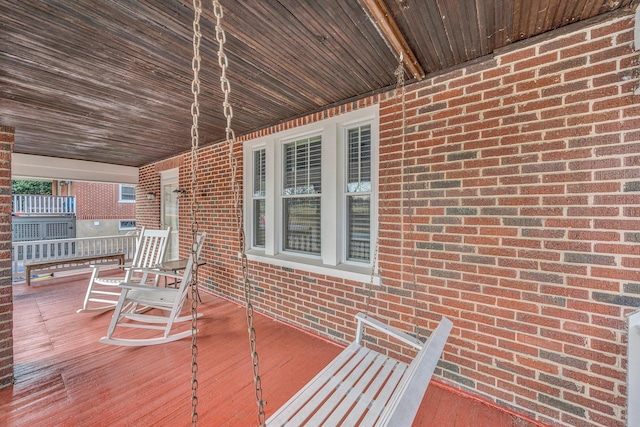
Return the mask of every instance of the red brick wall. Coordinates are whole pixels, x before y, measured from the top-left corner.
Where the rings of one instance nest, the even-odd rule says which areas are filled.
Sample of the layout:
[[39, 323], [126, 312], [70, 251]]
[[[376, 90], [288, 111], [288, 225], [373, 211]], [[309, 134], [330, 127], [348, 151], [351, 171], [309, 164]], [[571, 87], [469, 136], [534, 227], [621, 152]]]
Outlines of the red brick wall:
[[11, 228], [11, 210], [12, 206], [11, 193], [11, 154], [13, 150], [14, 136], [14, 129], [0, 125], [0, 234], [0, 290], [0, 389], [13, 383], [13, 337], [12, 333], [13, 325], [12, 275], [11, 266], [11, 243], [12, 239]]
[[71, 183], [71, 195], [76, 195], [76, 214], [78, 220], [109, 219], [129, 219], [136, 218], [136, 203], [123, 203], [119, 202], [119, 184], [75, 181]]
[[[612, 15], [607, 21], [571, 27], [559, 35], [535, 39], [497, 53], [493, 58], [406, 87], [406, 132], [403, 146], [394, 92], [360, 102], [380, 104], [380, 264], [384, 286], [373, 294], [370, 312], [384, 321], [411, 331], [416, 312], [420, 329], [427, 334], [444, 314], [456, 324], [436, 374], [438, 379], [550, 424], [589, 426], [624, 426], [626, 414], [626, 315], [640, 307], [640, 135], [640, 110], [633, 92], [638, 85], [636, 73], [638, 54], [632, 50], [633, 17]], [[353, 314], [365, 309], [366, 285], [266, 264], [250, 263], [256, 307], [293, 324], [337, 340], [349, 341], [354, 333]], [[210, 234], [203, 255], [208, 261], [201, 274], [204, 285], [229, 298], [243, 300], [237, 260], [238, 242], [232, 224], [232, 197], [226, 144], [205, 147], [200, 157], [199, 225]], [[274, 132], [315, 121], [359, 107], [354, 103], [286, 123], [260, 133]], [[190, 230], [188, 212], [183, 211], [181, 230]], [[181, 184], [189, 172], [187, 158], [181, 170]]]
[[[401, 211], [393, 191], [402, 180], [410, 190], [401, 193], [406, 206], [412, 197], [418, 281], [422, 288], [420, 318], [437, 320], [441, 314], [452, 318], [457, 326], [445, 355], [441, 375], [446, 380], [543, 420], [571, 425], [624, 425], [626, 346], [625, 315], [640, 307], [638, 232], [640, 224], [639, 114], [633, 90], [639, 85], [634, 74], [638, 56], [632, 49], [633, 20], [626, 16], [507, 52], [484, 62], [437, 77], [407, 89], [407, 128], [404, 164], [400, 167], [398, 137], [381, 148], [382, 175], [390, 175], [390, 209], [382, 212], [382, 269], [409, 276], [408, 250], [395, 253], [402, 234], [392, 226]], [[383, 137], [393, 115], [393, 99], [381, 104]], [[388, 287], [402, 287], [393, 277], [384, 281]], [[382, 313], [393, 317], [392, 300]]]
[[[139, 228], [145, 226], [151, 229], [160, 229], [161, 218], [160, 217], [161, 202], [160, 185], [160, 176], [152, 165], [140, 168], [139, 176], [139, 180], [136, 193], [137, 207], [136, 226]], [[156, 193], [155, 199], [147, 199], [145, 195], [150, 192]]]
[[[138, 228], [145, 226], [151, 229], [159, 229], [161, 226], [161, 180], [160, 173], [164, 171], [180, 167], [183, 161], [183, 156], [174, 157], [154, 164], [141, 167], [139, 173], [139, 180], [136, 193], [136, 207], [137, 211], [136, 224]], [[157, 196], [153, 199], [147, 199], [146, 193], [153, 193]], [[182, 187], [182, 180], [180, 184]]]

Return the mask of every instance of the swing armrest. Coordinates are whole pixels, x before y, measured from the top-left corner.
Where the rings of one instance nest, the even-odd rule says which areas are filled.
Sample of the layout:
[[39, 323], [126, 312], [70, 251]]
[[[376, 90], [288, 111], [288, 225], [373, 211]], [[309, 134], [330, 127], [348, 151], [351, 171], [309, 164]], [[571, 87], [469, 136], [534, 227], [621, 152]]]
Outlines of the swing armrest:
[[385, 324], [362, 313], [359, 313], [355, 316], [358, 323], [356, 335], [356, 342], [360, 345], [364, 330], [364, 325], [370, 326], [377, 330], [397, 339], [419, 350], [424, 346], [424, 343], [412, 336], [404, 332]]

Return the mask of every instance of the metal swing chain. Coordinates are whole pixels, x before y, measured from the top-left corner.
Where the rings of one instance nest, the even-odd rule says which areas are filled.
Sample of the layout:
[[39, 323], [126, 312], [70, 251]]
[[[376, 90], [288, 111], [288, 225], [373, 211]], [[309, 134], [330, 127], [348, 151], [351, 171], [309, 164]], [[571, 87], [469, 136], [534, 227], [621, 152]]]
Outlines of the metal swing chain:
[[[374, 251], [372, 261], [372, 266], [366, 296], [366, 315], [368, 316], [370, 312], [370, 297], [373, 292], [372, 288], [376, 272], [377, 270], [382, 281], [381, 270], [377, 267], [380, 242], [380, 226], [378, 225], [376, 232], [376, 238], [374, 246]], [[404, 107], [405, 99], [404, 76], [405, 71], [404, 70], [403, 57], [402, 52], [399, 57], [398, 65], [394, 73], [396, 77], [396, 85], [394, 97], [398, 97], [398, 90], [401, 94], [400, 98], [403, 114], [403, 136], [404, 134]], [[396, 129], [397, 117], [397, 111], [394, 107], [394, 113], [392, 129]], [[386, 188], [388, 181], [389, 173], [385, 173], [382, 187]], [[391, 143], [393, 143], [393, 134], [391, 137]], [[404, 136], [403, 138], [403, 145], [404, 143]]]
[[[401, 164], [403, 193], [401, 198], [401, 215], [404, 220], [405, 199], [404, 192], [408, 192], [408, 202], [409, 230], [406, 235], [411, 243], [410, 256], [412, 260], [412, 281], [413, 285], [412, 294], [414, 301], [414, 333], [419, 340], [420, 336], [418, 324], [417, 301], [417, 283], [416, 260], [416, 254], [415, 250], [416, 244], [415, 240], [413, 214], [413, 200], [412, 191], [409, 187], [407, 191], [408, 184], [405, 180], [405, 155], [406, 149], [405, 145], [406, 141], [406, 90], [404, 82], [404, 70], [399, 66], [395, 73], [397, 80], [397, 88], [401, 87], [401, 133], [402, 155]], [[404, 254], [404, 240], [403, 238], [401, 253]], [[402, 54], [400, 60], [402, 65]]]
[[[403, 194], [401, 200], [401, 213], [403, 219], [404, 217], [405, 196], [404, 196], [406, 185], [404, 181], [404, 172], [405, 150], [406, 136], [405, 132], [406, 122], [406, 99], [405, 76], [402, 53], [400, 54], [398, 66], [394, 73], [396, 80], [395, 97], [400, 97], [401, 113], [401, 142], [402, 156], [401, 163]], [[412, 291], [414, 302], [416, 300], [417, 284], [417, 279], [415, 249], [413, 214], [413, 197], [410, 190], [408, 204], [409, 225], [408, 238], [412, 243], [411, 251], [410, 255], [412, 259], [412, 279], [414, 288]], [[370, 295], [372, 292], [372, 286], [375, 275], [379, 249], [379, 227], [376, 234], [376, 240], [374, 249], [373, 262], [366, 300], [366, 313], [369, 314], [370, 306]], [[418, 323], [417, 306], [417, 302], [414, 305], [414, 333], [418, 340], [420, 337]], [[392, 128], [394, 131], [397, 127], [397, 110], [394, 109], [393, 123]], [[383, 187], [386, 187], [389, 175], [388, 173], [384, 175]], [[402, 251], [402, 255], [404, 252], [404, 240], [403, 238]], [[391, 137], [393, 143], [393, 134]]]
[[193, 72], [192, 91], [194, 98], [191, 108], [191, 113], [193, 121], [191, 129], [191, 192], [190, 205], [192, 244], [191, 248], [192, 270], [190, 287], [191, 291], [191, 313], [192, 359], [191, 363], [192, 377], [191, 383], [192, 389], [191, 401], [192, 407], [191, 419], [193, 426], [197, 426], [198, 416], [197, 408], [198, 404], [197, 392], [198, 388], [197, 376], [198, 368], [197, 358], [198, 354], [197, 334], [198, 285], [197, 238], [198, 228], [197, 215], [198, 207], [196, 201], [196, 197], [198, 193], [198, 182], [197, 177], [199, 136], [198, 132], [199, 104], [200, 85], [199, 74], [201, 61], [200, 52], [201, 33], [200, 24], [200, 19], [202, 12], [201, 0], [193, 0], [194, 11], [193, 30], [193, 55], [192, 66]]
[[256, 332], [253, 326], [254, 314], [251, 293], [251, 285], [248, 276], [248, 265], [245, 247], [244, 221], [240, 187], [237, 177], [238, 162], [235, 153], [235, 134], [231, 126], [231, 120], [233, 116], [233, 111], [229, 99], [231, 88], [226, 73], [228, 66], [228, 59], [224, 51], [226, 36], [221, 24], [223, 16], [223, 10], [218, 0], [213, 0], [213, 6], [216, 19], [216, 38], [219, 45], [218, 60], [221, 71], [220, 81], [224, 97], [224, 114], [227, 122], [226, 129], [226, 137], [229, 148], [229, 161], [231, 169], [235, 212], [235, 218], [240, 248], [240, 256], [242, 268], [242, 276], [246, 305], [246, 314], [252, 362], [254, 378], [256, 402], [258, 406], [258, 422], [260, 426], [265, 426], [266, 421], [261, 380], [259, 374], [259, 362], [257, 348]]

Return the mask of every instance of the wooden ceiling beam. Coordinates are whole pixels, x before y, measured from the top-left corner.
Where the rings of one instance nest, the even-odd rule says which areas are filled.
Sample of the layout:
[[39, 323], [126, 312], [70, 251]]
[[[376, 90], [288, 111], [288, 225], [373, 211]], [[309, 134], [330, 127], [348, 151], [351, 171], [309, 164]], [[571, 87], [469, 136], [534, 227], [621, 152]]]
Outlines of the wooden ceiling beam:
[[423, 79], [425, 74], [416, 57], [389, 11], [383, 0], [360, 0], [364, 4], [377, 28], [396, 52], [399, 57], [401, 57], [403, 62], [412, 76], [419, 81]]

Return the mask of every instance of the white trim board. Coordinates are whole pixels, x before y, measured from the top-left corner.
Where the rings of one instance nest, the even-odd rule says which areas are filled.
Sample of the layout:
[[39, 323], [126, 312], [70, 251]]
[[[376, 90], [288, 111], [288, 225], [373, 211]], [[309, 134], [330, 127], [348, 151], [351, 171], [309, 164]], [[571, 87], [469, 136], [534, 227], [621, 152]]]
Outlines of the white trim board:
[[12, 173], [12, 179], [41, 179], [101, 182], [125, 184], [138, 184], [138, 168], [133, 167], [85, 161], [23, 154], [17, 153], [12, 153], [11, 169]]

